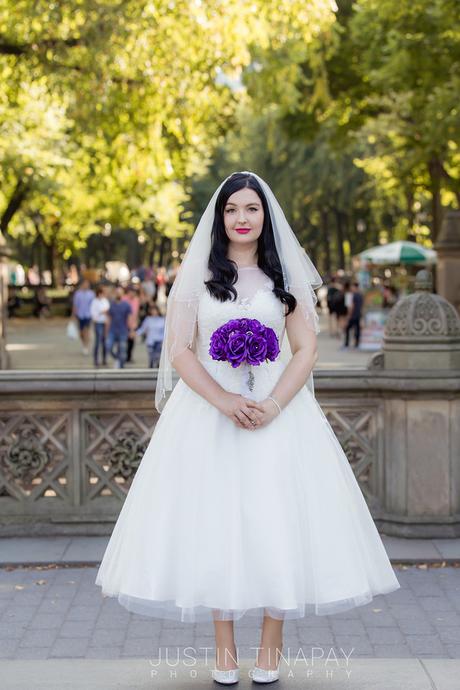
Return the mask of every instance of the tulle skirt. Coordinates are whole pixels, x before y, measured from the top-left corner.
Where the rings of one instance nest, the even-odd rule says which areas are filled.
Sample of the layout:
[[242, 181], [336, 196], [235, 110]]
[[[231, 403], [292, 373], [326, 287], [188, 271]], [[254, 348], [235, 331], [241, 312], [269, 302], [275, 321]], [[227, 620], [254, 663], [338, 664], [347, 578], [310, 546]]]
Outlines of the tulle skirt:
[[[283, 619], [303, 618], [308, 613], [319, 615], [332, 614], [369, 603], [374, 595], [388, 593], [400, 587], [353, 471], [333, 431], [313, 394], [304, 386], [270, 424], [254, 431], [242, 430], [179, 379], [159, 419], [115, 525], [95, 580], [104, 594], [116, 598], [128, 610], [148, 616], [186, 622], [239, 619], [245, 615]], [[255, 399], [263, 399], [271, 391], [283, 364], [276, 363], [260, 374]], [[208, 362], [208, 370], [215, 376], [217, 362]]]

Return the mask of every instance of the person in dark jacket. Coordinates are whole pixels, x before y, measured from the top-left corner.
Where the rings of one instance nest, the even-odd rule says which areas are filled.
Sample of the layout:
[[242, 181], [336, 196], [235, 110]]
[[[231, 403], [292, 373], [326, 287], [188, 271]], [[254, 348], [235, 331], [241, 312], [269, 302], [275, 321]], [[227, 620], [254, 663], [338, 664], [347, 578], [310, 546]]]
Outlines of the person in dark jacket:
[[351, 291], [347, 294], [346, 304], [348, 311], [348, 317], [345, 329], [345, 338], [344, 347], [349, 348], [349, 336], [351, 329], [354, 329], [355, 348], [358, 348], [360, 343], [361, 323], [363, 301], [363, 296], [359, 288], [359, 283], [353, 282], [351, 286]]
[[327, 291], [327, 303], [329, 314], [329, 335], [332, 337], [338, 337], [339, 333], [338, 326], [338, 317], [336, 304], [342, 292], [336, 276], [332, 276]]

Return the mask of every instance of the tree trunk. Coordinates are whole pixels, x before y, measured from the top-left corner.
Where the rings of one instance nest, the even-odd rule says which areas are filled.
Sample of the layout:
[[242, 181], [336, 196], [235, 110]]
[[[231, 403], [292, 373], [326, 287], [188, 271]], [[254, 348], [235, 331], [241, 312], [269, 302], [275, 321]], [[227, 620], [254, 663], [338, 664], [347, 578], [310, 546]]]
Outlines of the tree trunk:
[[430, 178], [430, 185], [432, 197], [431, 203], [432, 211], [432, 241], [435, 242], [439, 233], [442, 221], [441, 188], [442, 165], [437, 157], [433, 157], [428, 163], [428, 167]]
[[348, 244], [348, 249], [350, 253], [349, 255], [344, 257], [346, 262], [348, 262], [348, 268], [353, 254], [352, 249], [352, 237], [353, 233], [350, 230], [350, 216], [348, 212], [344, 212], [342, 215], [343, 223], [343, 238]]
[[159, 256], [158, 265], [159, 266], [163, 266], [164, 264], [164, 257], [166, 246], [166, 237], [162, 236], [160, 240]]
[[328, 213], [326, 209], [322, 209], [321, 214], [321, 229], [323, 242], [324, 254], [324, 270], [327, 274], [331, 272], [331, 257], [329, 236]]
[[156, 243], [155, 240], [153, 240], [150, 251], [149, 250], [148, 260], [148, 264], [149, 266], [153, 266], [154, 264], [154, 259], [156, 247]]
[[340, 210], [336, 209], [335, 213], [336, 217], [336, 227], [337, 247], [339, 268], [345, 269], [345, 257], [343, 243], [344, 239], [343, 234], [343, 215]]
[[30, 187], [30, 181], [19, 179], [17, 183], [12, 195], [0, 219], [0, 231], [5, 235], [8, 231], [8, 225], [26, 197]]
[[318, 260], [318, 246], [316, 242], [314, 241], [314, 237], [311, 237], [310, 233], [309, 232], [309, 237], [307, 243], [308, 254], [311, 260], [316, 267]]
[[45, 245], [46, 246], [47, 262], [47, 268], [50, 272], [51, 278], [51, 287], [55, 288], [56, 284], [56, 277], [55, 273], [56, 269], [56, 244], [53, 238], [50, 243]]
[[408, 235], [407, 239], [411, 241], [416, 241], [416, 234], [414, 229], [415, 223], [415, 213], [413, 208], [414, 200], [414, 193], [413, 189], [409, 188], [405, 190], [406, 206], [406, 211], [408, 222]]

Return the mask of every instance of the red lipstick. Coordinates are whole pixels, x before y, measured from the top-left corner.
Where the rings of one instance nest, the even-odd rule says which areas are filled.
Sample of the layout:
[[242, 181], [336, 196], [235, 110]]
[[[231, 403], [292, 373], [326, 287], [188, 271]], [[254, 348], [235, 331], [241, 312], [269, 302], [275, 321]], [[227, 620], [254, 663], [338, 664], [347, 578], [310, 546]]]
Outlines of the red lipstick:
[[234, 230], [240, 234], [247, 234], [250, 230], [250, 228], [237, 228]]

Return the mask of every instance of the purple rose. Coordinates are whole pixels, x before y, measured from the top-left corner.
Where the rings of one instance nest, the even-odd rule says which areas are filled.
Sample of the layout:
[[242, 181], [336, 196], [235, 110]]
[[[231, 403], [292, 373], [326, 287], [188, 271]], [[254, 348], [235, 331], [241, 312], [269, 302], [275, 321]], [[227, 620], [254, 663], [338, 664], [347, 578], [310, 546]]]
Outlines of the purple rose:
[[239, 320], [237, 319], [232, 319], [222, 326], [221, 326], [219, 330], [223, 330], [224, 332], [229, 333], [233, 331], [239, 331], [240, 329]]
[[229, 336], [227, 346], [227, 359], [231, 364], [234, 368], [238, 366], [245, 360], [246, 356], [246, 335], [243, 333], [234, 333]]
[[260, 365], [266, 359], [267, 353], [267, 343], [263, 335], [258, 334], [254, 334], [247, 337], [247, 363], [254, 365]]
[[213, 333], [211, 337], [210, 344], [209, 353], [213, 359], [222, 361], [226, 361], [227, 357], [227, 336], [219, 329]]
[[249, 320], [249, 328], [253, 333], [264, 334], [266, 327], [257, 320], [256, 319], [253, 319]]
[[266, 333], [267, 351], [267, 356], [269, 360], [274, 361], [278, 355], [280, 351], [278, 339], [273, 329], [268, 328]]
[[246, 318], [237, 319], [238, 325], [237, 327], [240, 332], [246, 333], [249, 328], [250, 328], [251, 320]]

